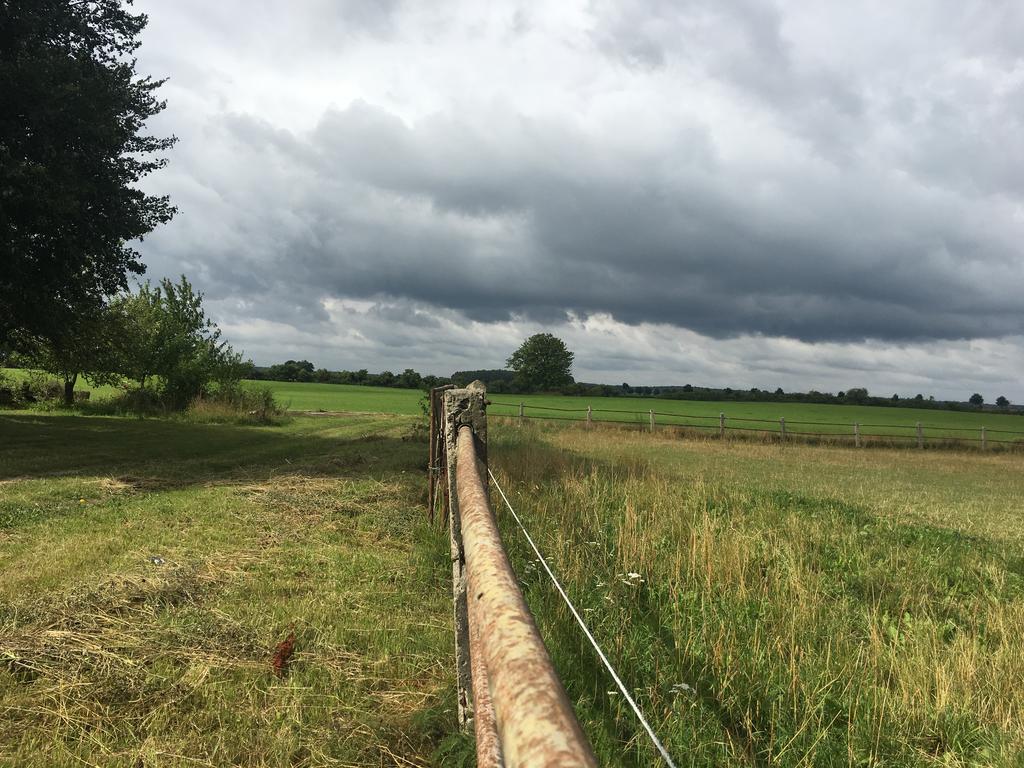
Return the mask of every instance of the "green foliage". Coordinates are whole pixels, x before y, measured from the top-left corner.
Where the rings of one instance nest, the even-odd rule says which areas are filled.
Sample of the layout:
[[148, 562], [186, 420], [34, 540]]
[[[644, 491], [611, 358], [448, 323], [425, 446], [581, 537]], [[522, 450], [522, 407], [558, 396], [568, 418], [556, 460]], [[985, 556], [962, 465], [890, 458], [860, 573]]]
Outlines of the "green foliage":
[[1010, 402], [1005, 396], [1001, 395], [996, 399], [996, 405], [1002, 408], [1007, 408], [1010, 404]]
[[121, 319], [121, 357], [118, 371], [144, 389], [150, 380], [158, 378], [162, 398], [171, 408], [182, 409], [212, 384], [230, 384], [239, 381], [248, 366], [221, 338], [221, 332], [213, 322], [206, 317], [202, 305], [202, 294], [195, 291], [183, 275], [177, 285], [165, 277], [156, 287], [147, 282], [140, 287], [137, 293], [122, 297], [115, 302], [112, 309]]
[[974, 406], [980, 407], [984, 402], [984, 397], [978, 393], [973, 393], [969, 399], [969, 403]]
[[0, 254], [0, 346], [20, 332], [22, 342], [42, 338], [58, 341], [73, 333], [77, 317], [100, 310], [108, 296], [127, 288], [126, 273], [142, 273], [144, 267], [131, 243], [171, 218], [174, 211], [167, 198], [144, 194], [136, 184], [166, 161], [153, 156], [173, 145], [175, 138], [158, 138], [141, 134], [146, 120], [165, 108], [154, 94], [163, 81], [137, 74], [134, 55], [147, 16], [129, 13], [119, 0], [11, 0], [0, 4], [0, 92], [4, 97], [0, 116], [0, 231], [4, 232]]
[[861, 403], [866, 401], [869, 396], [867, 388], [855, 387], [853, 388], [849, 388], [845, 393], [845, 400], [852, 403]]
[[574, 355], [566, 346], [564, 342], [549, 333], [540, 333], [530, 337], [508, 358], [507, 367], [516, 373], [516, 384], [528, 391], [532, 390], [551, 391], [570, 385], [574, 382], [571, 372]]
[[73, 326], [67, 333], [55, 338], [41, 337], [33, 344], [24, 345], [27, 350], [22, 361], [30, 367], [44, 371], [57, 377], [63, 384], [63, 399], [66, 406], [74, 402], [74, 388], [78, 378], [83, 375], [93, 386], [113, 385], [119, 381], [117, 352], [120, 342], [121, 326], [114, 312], [108, 306], [98, 310], [84, 313], [75, 319]]

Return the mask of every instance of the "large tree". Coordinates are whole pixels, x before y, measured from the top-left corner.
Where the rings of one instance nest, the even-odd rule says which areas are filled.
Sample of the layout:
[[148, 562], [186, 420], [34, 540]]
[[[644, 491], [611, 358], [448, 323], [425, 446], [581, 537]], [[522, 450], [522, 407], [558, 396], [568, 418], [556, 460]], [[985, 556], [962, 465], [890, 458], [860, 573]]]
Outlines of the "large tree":
[[549, 333], [540, 333], [527, 338], [507, 361], [507, 367], [516, 373], [515, 381], [520, 388], [530, 390], [552, 390], [571, 385], [574, 380], [571, 373], [574, 355], [561, 340]]
[[176, 138], [158, 138], [142, 134], [145, 121], [165, 108], [154, 94], [163, 81], [138, 75], [134, 56], [147, 16], [130, 13], [119, 0], [3, 0], [0, 4], [0, 272], [0, 347], [42, 339], [56, 342], [76, 332], [75, 321], [99, 310], [109, 296], [127, 288], [127, 273], [142, 274], [144, 267], [131, 244], [171, 218], [174, 210], [167, 197], [146, 195], [134, 185], [166, 162], [155, 155], [171, 146]]

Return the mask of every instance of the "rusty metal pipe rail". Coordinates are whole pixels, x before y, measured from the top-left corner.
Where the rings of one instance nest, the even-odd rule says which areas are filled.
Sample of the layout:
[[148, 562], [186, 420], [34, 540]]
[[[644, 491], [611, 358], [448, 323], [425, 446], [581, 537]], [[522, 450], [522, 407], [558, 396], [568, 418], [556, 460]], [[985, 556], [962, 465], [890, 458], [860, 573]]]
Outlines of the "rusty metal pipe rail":
[[597, 763], [538, 632], [505, 553], [478, 465], [473, 429], [462, 425], [457, 433], [456, 486], [467, 577], [470, 648], [478, 765], [517, 768], [596, 768]]

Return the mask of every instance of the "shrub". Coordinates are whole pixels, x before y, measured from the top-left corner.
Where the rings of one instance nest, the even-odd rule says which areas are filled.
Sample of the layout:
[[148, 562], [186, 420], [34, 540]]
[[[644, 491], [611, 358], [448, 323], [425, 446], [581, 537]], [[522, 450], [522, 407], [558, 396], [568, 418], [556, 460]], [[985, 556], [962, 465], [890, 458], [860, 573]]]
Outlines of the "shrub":
[[221, 385], [217, 390], [205, 397], [195, 398], [185, 412], [183, 417], [190, 421], [209, 423], [251, 423], [262, 424], [279, 423], [285, 411], [276, 401], [270, 387], [262, 387], [255, 389], [246, 389], [236, 385]]

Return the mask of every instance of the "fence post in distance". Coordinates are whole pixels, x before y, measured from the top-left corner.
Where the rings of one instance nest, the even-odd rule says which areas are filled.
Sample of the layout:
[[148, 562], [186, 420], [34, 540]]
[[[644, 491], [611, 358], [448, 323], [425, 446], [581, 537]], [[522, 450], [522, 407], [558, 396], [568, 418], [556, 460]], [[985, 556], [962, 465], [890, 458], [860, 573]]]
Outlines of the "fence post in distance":
[[724, 440], [726, 427], [725, 424], [726, 418], [724, 412], [721, 412], [719, 416], [719, 437]]
[[986, 427], [982, 426], [981, 429], [981, 450], [987, 450], [987, 442]]
[[856, 449], [861, 447], [861, 441], [860, 426], [859, 422], [855, 422], [853, 426], [854, 430], [855, 444]]
[[520, 427], [524, 422], [524, 403], [520, 401], [518, 414], [519, 420]]
[[786, 437], [786, 426], [784, 417], [780, 417], [780, 429], [781, 441], [785, 443]]
[[586, 423], [588, 428], [592, 426], [592, 407], [588, 404], [587, 409]]
[[917, 447], [921, 450], [924, 446], [923, 430], [921, 422], [916, 422]]
[[649, 412], [650, 426], [650, 431], [653, 435], [655, 428], [655, 418], [654, 413], [652, 408]]

